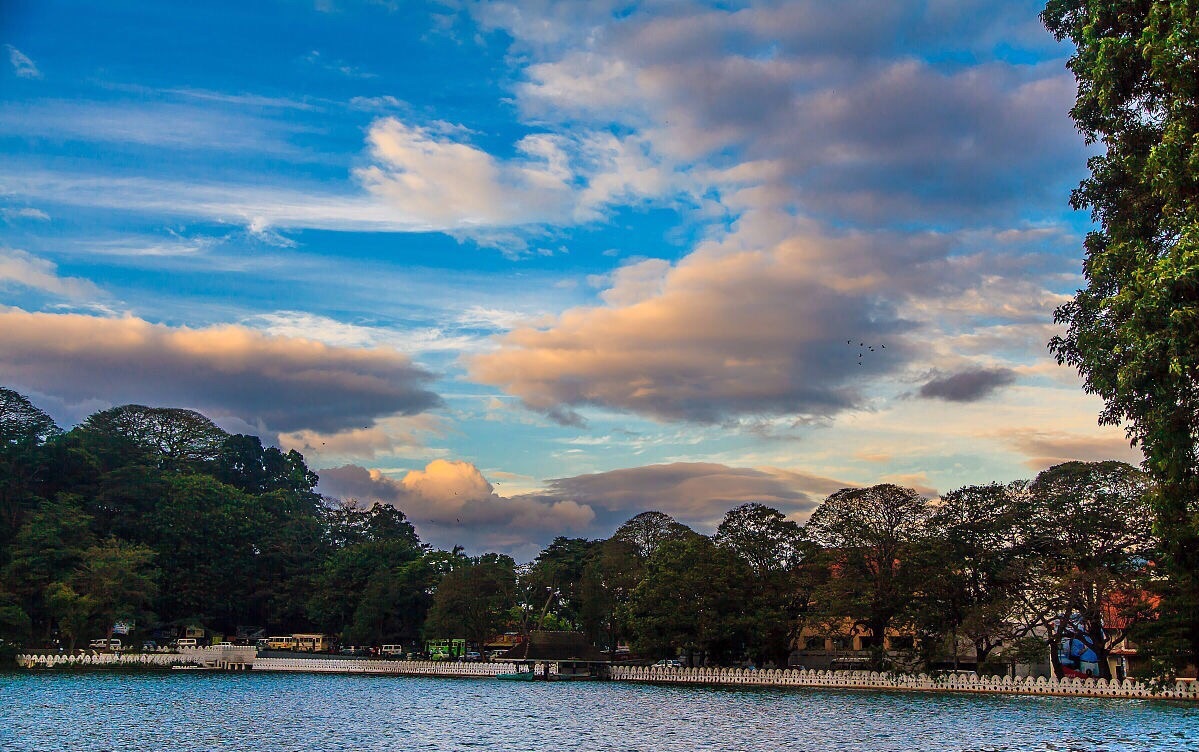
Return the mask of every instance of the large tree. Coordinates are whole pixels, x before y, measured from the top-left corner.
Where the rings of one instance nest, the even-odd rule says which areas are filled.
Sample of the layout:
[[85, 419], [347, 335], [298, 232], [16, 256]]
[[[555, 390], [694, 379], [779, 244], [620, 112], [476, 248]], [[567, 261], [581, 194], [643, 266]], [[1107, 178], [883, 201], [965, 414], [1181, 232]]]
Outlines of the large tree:
[[628, 541], [612, 538], [593, 545], [590, 549], [579, 585], [580, 603], [579, 619], [582, 627], [592, 641], [606, 646], [608, 650], [614, 651], [621, 640], [628, 636], [628, 607], [633, 591], [639, 583], [644, 566], [634, 545]]
[[172, 475], [167, 478], [165, 494], [148, 520], [145, 541], [156, 551], [165, 586], [158, 603], [159, 615], [168, 622], [197, 619], [230, 633], [249, 614], [261, 612], [261, 607], [253, 601], [254, 579], [262, 551], [262, 542], [272, 522], [258, 500], [207, 475], [198, 474]]
[[792, 643], [799, 631], [799, 618], [808, 605], [809, 593], [808, 584], [796, 575], [805, 557], [806, 543], [801, 527], [777, 510], [759, 503], [746, 503], [728, 511], [717, 530], [713, 540], [720, 546], [737, 554], [749, 567], [753, 577], [744, 584], [748, 592], [745, 625], [748, 652], [755, 661], [783, 666], [787, 665]]
[[596, 543], [584, 539], [559, 536], [539, 554], [532, 566], [522, 576], [522, 584], [533, 605], [542, 598], [546, 598], [544, 607], [539, 613], [537, 627], [551, 608], [557, 622], [573, 627], [578, 627], [581, 604], [581, 585], [590, 550]]
[[633, 592], [630, 605], [630, 624], [638, 651], [657, 656], [687, 654], [689, 664], [698, 661], [718, 664], [739, 652], [743, 646], [745, 605], [749, 596], [746, 586], [752, 580], [748, 565], [732, 550], [715, 545], [711, 539], [701, 535], [691, 535], [662, 542], [647, 562], [643, 579]]
[[103, 453], [114, 451], [127, 456], [137, 449], [143, 452], [152, 463], [164, 468], [178, 470], [186, 468], [194, 469], [206, 463], [214, 463], [220, 458], [229, 435], [204, 415], [194, 411], [178, 408], [156, 408], [130, 404], [91, 414], [75, 431], [89, 445], [96, 447], [98, 452]]
[[503, 631], [510, 611], [515, 604], [515, 588], [516, 584], [515, 563], [510, 557], [494, 554], [485, 554], [461, 566], [457, 566], [442, 578], [436, 589], [425, 626], [425, 636], [430, 639], [463, 638], [480, 647], [498, 632]]
[[958, 658], [957, 641], [963, 637], [972, 644], [979, 664], [984, 663], [996, 648], [1023, 635], [1027, 630], [1016, 616], [1020, 603], [1022, 548], [1014, 531], [1019, 516], [1018, 505], [1027, 495], [1027, 482], [1019, 481], [1007, 485], [995, 484], [962, 487], [943, 496], [929, 520], [928, 533], [918, 551], [918, 566], [924, 577], [917, 598], [917, 615], [927, 659], [937, 660], [942, 657], [927, 649], [949, 642], [956, 668]]
[[1027, 562], [1023, 569], [1025, 592], [1030, 595], [1031, 616], [1037, 617], [1055, 638], [1078, 640], [1095, 651], [1100, 678], [1112, 679], [1106, 657], [1121, 634], [1112, 627], [1126, 627], [1144, 607], [1144, 590], [1154, 549], [1148, 510], [1144, 500], [1150, 483], [1143, 473], [1124, 463], [1111, 461], [1094, 463], [1068, 462], [1039, 473], [1017, 506], [1014, 530], [1021, 540]]
[[86, 553], [96, 542], [90, 526], [93, 520], [80, 509], [80, 498], [62, 493], [52, 501], [43, 501], [18, 532], [7, 550], [9, 560], [0, 572], [0, 577], [9, 592], [17, 596], [26, 611], [34, 620], [34, 627], [44, 624], [45, 600], [48, 587], [57, 582], [65, 582], [82, 562]]
[[62, 432], [50, 416], [30, 402], [24, 395], [5, 387], [0, 387], [0, 447], [24, 444], [41, 444]]
[[829, 575], [818, 587], [812, 599], [830, 623], [845, 622], [871, 635], [875, 665], [881, 665], [884, 660], [884, 640], [888, 629], [910, 614], [917, 588], [922, 584], [917, 552], [931, 511], [927, 499], [915, 490], [887, 484], [869, 487], [843, 489], [829, 496], [813, 513], [806, 527], [807, 534], [821, 549], [821, 557]]
[[1050, 0], [1041, 18], [1058, 40], [1069, 39], [1076, 49], [1068, 64], [1078, 82], [1077, 100], [1071, 114], [1087, 144], [1102, 144], [1102, 151], [1089, 160], [1091, 175], [1072, 193], [1072, 206], [1089, 209], [1098, 227], [1086, 237], [1084, 271], [1087, 285], [1054, 315], [1068, 330], [1049, 344], [1059, 361], [1077, 367], [1087, 389], [1105, 400], [1101, 423], [1126, 426], [1130, 438], [1145, 452], [1147, 468], [1158, 482], [1153, 506], [1164, 555], [1161, 563], [1169, 574], [1159, 615], [1175, 638], [1156, 646], [1174, 669], [1199, 658], [1199, 4], [1194, 0]]
[[46, 481], [61, 472], [61, 468], [53, 468], [46, 450], [47, 443], [61, 434], [60, 430], [46, 413], [35, 406], [24, 396], [8, 388], [0, 387], [0, 564], [3, 563], [2, 547], [9, 541], [41, 499]]
[[111, 637], [115, 622], [144, 622], [153, 615], [147, 610], [158, 592], [158, 571], [153, 563], [155, 555], [153, 550], [145, 546], [128, 544], [115, 539], [110, 539], [85, 551], [82, 566], [74, 573], [70, 583], [75, 591], [89, 597], [94, 605], [94, 613], [101, 621], [100, 627]]
[[649, 511], [638, 514], [621, 525], [613, 535], [613, 539], [625, 541], [633, 545], [642, 559], [648, 559], [665, 541], [680, 539], [696, 535], [692, 530], [669, 515], [658, 511]]
[[357, 643], [401, 643], [415, 640], [431, 600], [431, 593], [438, 577], [436, 562], [432, 561], [402, 512], [386, 505], [376, 505], [371, 509], [357, 513], [356, 542], [337, 548], [325, 561], [315, 578], [307, 603], [309, 615], [319, 628], [331, 631], [345, 630], [346, 640]]

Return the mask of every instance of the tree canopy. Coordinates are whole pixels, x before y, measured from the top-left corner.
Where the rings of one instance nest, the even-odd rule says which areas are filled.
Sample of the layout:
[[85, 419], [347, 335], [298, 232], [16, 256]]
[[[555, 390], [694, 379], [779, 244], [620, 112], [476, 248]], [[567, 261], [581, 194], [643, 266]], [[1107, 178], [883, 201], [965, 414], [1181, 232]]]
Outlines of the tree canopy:
[[62, 432], [50, 416], [32, 404], [24, 395], [5, 387], [0, 387], [0, 446], [28, 443], [42, 443]]
[[[0, 450], [0, 640], [69, 648], [110, 632], [117, 622], [137, 624], [135, 639], [172, 635], [195, 623], [221, 633], [322, 631], [354, 645], [401, 644], [419, 652], [422, 639], [465, 638], [480, 650], [497, 634], [545, 629], [575, 630], [610, 652], [627, 647], [642, 658], [682, 657], [695, 664], [742, 662], [783, 666], [812, 635], [862, 639], [875, 666], [921, 658], [926, 665], [944, 665], [964, 639], [979, 662], [1008, 662], [1055, 655], [1059, 639], [1090, 643], [1101, 660], [1130, 629], [1160, 658], [1185, 642], [1186, 619], [1163, 616], [1163, 592], [1180, 580], [1164, 566], [1160, 530], [1150, 528], [1153, 479], [1122, 462], [1063, 462], [1029, 481], [963, 487], [932, 501], [914, 490], [889, 484], [838, 490], [821, 503], [803, 526], [782, 511], [756, 502], [730, 508], [711, 535], [695, 531], [661, 511], [637, 513], [605, 540], [557, 536], [529, 563], [520, 565], [504, 554], [437, 550], [422, 541], [404, 511], [392, 505], [323, 498], [302, 455], [263, 445], [257, 437], [226, 434], [204, 417], [189, 411], [128, 406], [100, 412], [66, 433], [45, 429]], [[23, 397], [9, 401], [44, 428], [40, 412]]]
[[1103, 150], [1089, 160], [1090, 175], [1072, 194], [1071, 203], [1077, 209], [1089, 209], [1097, 226], [1085, 239], [1084, 287], [1054, 315], [1068, 330], [1049, 344], [1059, 361], [1078, 368], [1086, 389], [1105, 400], [1100, 422], [1126, 426], [1130, 438], [1145, 452], [1147, 468], [1158, 482], [1153, 500], [1157, 530], [1162, 542], [1162, 565], [1173, 572], [1161, 615], [1174, 623], [1166, 632], [1185, 632], [1184, 640], [1174, 640], [1176, 667], [1199, 658], [1199, 456], [1199, 20], [1199, 7], [1194, 0], [1131, 2], [1124, 0], [1049, 0], [1041, 19], [1058, 40], [1069, 39], [1076, 49], [1068, 64], [1079, 86], [1071, 115], [1087, 144], [1100, 144]]

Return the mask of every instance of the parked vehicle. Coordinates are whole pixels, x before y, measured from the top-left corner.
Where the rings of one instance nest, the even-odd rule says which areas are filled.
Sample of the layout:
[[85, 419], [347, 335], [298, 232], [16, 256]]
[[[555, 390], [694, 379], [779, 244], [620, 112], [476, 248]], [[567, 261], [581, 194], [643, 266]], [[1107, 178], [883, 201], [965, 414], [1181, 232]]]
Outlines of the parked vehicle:
[[662, 659], [655, 663], [652, 667], [682, 667], [681, 661], [674, 659]]
[[197, 647], [197, 640], [194, 638], [181, 638], [175, 641], [175, 645], [176, 649], [193, 648]]
[[426, 641], [426, 652], [432, 661], [446, 661], [460, 659], [466, 652], [466, 640], [459, 638], [452, 639], [438, 639]]
[[298, 645], [298, 640], [293, 636], [275, 636], [267, 638], [267, 645], [270, 650], [295, 650]]

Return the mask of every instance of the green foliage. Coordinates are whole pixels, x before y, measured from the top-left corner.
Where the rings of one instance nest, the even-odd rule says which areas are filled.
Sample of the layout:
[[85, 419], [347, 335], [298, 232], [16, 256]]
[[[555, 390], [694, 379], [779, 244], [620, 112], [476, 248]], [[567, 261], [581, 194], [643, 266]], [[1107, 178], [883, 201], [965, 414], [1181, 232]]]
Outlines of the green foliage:
[[297, 494], [310, 495], [315, 502], [314, 490], [318, 477], [305, 466], [301, 455], [293, 449], [284, 455], [277, 447], [262, 447], [259, 437], [239, 434], [225, 437], [215, 459], [214, 477], [245, 492], [259, 494], [281, 491], [287, 491]]
[[810, 548], [799, 525], [776, 510], [758, 503], [747, 503], [730, 510], [720, 524], [714, 537], [716, 544], [733, 552], [748, 566], [752, 574], [744, 622], [747, 652], [759, 664], [786, 665], [793, 640], [798, 636], [801, 616], [808, 610], [811, 588], [799, 575], [799, 568], [810, 553]]
[[50, 416], [35, 406], [24, 396], [8, 388], [0, 387], [0, 450], [7, 450], [19, 445], [40, 445], [59, 435], [61, 431]]
[[465, 638], [468, 642], [480, 645], [506, 627], [508, 615], [515, 603], [516, 578], [515, 563], [510, 557], [493, 554], [487, 554], [467, 561], [452, 569], [438, 583], [424, 628], [425, 639]]
[[581, 601], [580, 597], [583, 577], [593, 543], [584, 539], [560, 537], [555, 538], [538, 556], [534, 563], [521, 578], [521, 584], [533, 604], [545, 597], [546, 604], [535, 628], [543, 628], [547, 618], [552, 617], [560, 624], [574, 626], [578, 624]]
[[[435, 583], [436, 572], [429, 562], [422, 562], [424, 551], [403, 538], [366, 541], [336, 550], [329, 556], [314, 583], [308, 609], [310, 616], [322, 629], [338, 632], [343, 625], [377, 623], [381, 630], [398, 639], [400, 635], [387, 630], [391, 627], [372, 620], [363, 614], [381, 611], [386, 603], [406, 601], [418, 609], [408, 618], [407, 639], [414, 639], [423, 613], [428, 607], [428, 592]], [[421, 570], [413, 569], [414, 562], [420, 562]]]
[[46, 609], [56, 622], [60, 633], [66, 638], [68, 650], [74, 650], [80, 639], [85, 637], [92, 621], [97, 607], [95, 599], [88, 595], [79, 593], [66, 582], [56, 582], [47, 587], [45, 595]]
[[658, 657], [677, 655], [680, 650], [695, 661], [697, 655], [716, 664], [738, 654], [743, 646], [746, 604], [751, 596], [752, 580], [750, 568], [736, 553], [727, 548], [717, 546], [710, 538], [695, 535], [667, 540], [659, 544], [647, 561], [644, 577], [633, 592], [629, 608], [634, 644], [641, 652]]
[[345, 633], [347, 641], [356, 644], [410, 644], [418, 641], [432, 598], [429, 593], [436, 575], [423, 557], [394, 567], [383, 567], [376, 569], [367, 582], [354, 609], [351, 621]]
[[633, 592], [642, 577], [643, 563], [634, 544], [614, 537], [597, 543], [590, 548], [579, 585], [579, 619], [584, 632], [596, 643], [612, 650], [630, 634], [628, 609]]
[[[1055, 313], [1056, 320], [1067, 325], [1066, 334], [1049, 343], [1059, 361], [1078, 368], [1086, 389], [1105, 400], [1100, 422], [1126, 426], [1130, 438], [1144, 450], [1147, 468], [1158, 484], [1152, 503], [1163, 555], [1159, 564], [1189, 589], [1169, 591], [1182, 602], [1165, 606], [1162, 614], [1184, 615], [1199, 599], [1199, 583], [1191, 574], [1199, 569], [1199, 243], [1199, 37], [1199, 4], [1194, 0], [1127, 2], [1119, 0], [1050, 0], [1041, 18], [1058, 39], [1070, 39], [1076, 50], [1068, 64], [1078, 81], [1078, 96], [1071, 114], [1087, 143], [1102, 143], [1103, 151], [1089, 160], [1091, 175], [1074, 191], [1071, 201], [1076, 208], [1089, 208], [1099, 227], [1085, 239], [1085, 287]], [[1167, 659], [1171, 664], [1199, 659], [1199, 618], [1174, 624], [1189, 633], [1187, 639], [1157, 646], [1157, 650], [1186, 650]]]
[[76, 496], [61, 494], [53, 501], [43, 502], [20, 530], [8, 549], [8, 563], [3, 570], [3, 581], [8, 591], [18, 596], [29, 614], [39, 611], [44, 592], [51, 583], [66, 580], [83, 561], [87, 550], [95, 543], [95, 536], [91, 530], [92, 519], [80, 509], [80, 499]]
[[665, 513], [654, 511], [648, 511], [639, 514], [622, 524], [614, 533], [613, 538], [632, 544], [643, 559], [648, 559], [662, 543], [670, 540], [683, 539], [697, 534]]
[[229, 435], [207, 418], [196, 411], [173, 408], [154, 408], [138, 405], [125, 405], [96, 413], [88, 417], [76, 430], [86, 443], [96, 447], [102, 452], [140, 453], [165, 469], [179, 470], [196, 469], [219, 458]]
[[[0, 547], [8, 543], [46, 493], [43, 482], [49, 474], [47, 444], [59, 436], [61, 431], [47, 414], [35, 406], [25, 397], [10, 389], [0, 387]], [[0, 548], [0, 567], [5, 562]]]
[[30, 638], [32, 629], [32, 621], [15, 596], [9, 593], [0, 592], [0, 644], [11, 645], [20, 645]]
[[257, 544], [269, 521], [264, 509], [256, 499], [207, 475], [193, 474], [168, 474], [164, 476], [165, 494], [146, 523], [149, 537], [154, 543], [165, 586], [160, 602], [163, 611], [180, 619], [195, 619], [224, 628], [236, 623], [236, 616], [246, 605], [261, 609], [261, 604], [250, 603], [250, 585], [261, 549]]
[[815, 616], [835, 627], [840, 623], [846, 623], [873, 636], [875, 666], [883, 665], [883, 640], [888, 630], [900, 620], [911, 620], [916, 593], [926, 579], [917, 563], [919, 549], [931, 511], [928, 501], [915, 490], [887, 484], [864, 488], [844, 489], [831, 495], [813, 513], [806, 527], [807, 536], [821, 548], [813, 564], [828, 573], [814, 588]]
[[1034, 615], [1052, 635], [1085, 639], [1098, 654], [1100, 678], [1111, 679], [1106, 659], [1117, 631], [1113, 627], [1133, 621], [1145, 610], [1144, 595], [1154, 548], [1150, 510], [1145, 498], [1150, 488], [1148, 476], [1126, 464], [1114, 461], [1097, 463], [1072, 462], [1058, 465], [1039, 474], [1018, 506], [1016, 527], [1023, 542], [1027, 562], [1022, 572], [1027, 601]]
[[995, 648], [1016, 638], [1026, 630], [1017, 617], [1020, 607], [1022, 549], [1013, 533], [1019, 517], [1018, 505], [1026, 493], [1026, 483], [1017, 482], [1007, 485], [967, 486], [944, 495], [930, 518], [925, 535], [913, 552], [914, 562], [923, 575], [915, 604], [915, 619], [924, 644], [928, 646], [947, 644], [951, 655], [955, 656], [954, 642], [962, 637], [972, 644], [979, 660], [984, 662]]
[[82, 563], [70, 579], [74, 589], [93, 603], [93, 615], [99, 618], [105, 631], [111, 633], [111, 626], [118, 621], [132, 622], [149, 620], [152, 615], [147, 609], [158, 593], [158, 571], [153, 564], [155, 552], [144, 546], [125, 543], [113, 538], [88, 549], [84, 554]]

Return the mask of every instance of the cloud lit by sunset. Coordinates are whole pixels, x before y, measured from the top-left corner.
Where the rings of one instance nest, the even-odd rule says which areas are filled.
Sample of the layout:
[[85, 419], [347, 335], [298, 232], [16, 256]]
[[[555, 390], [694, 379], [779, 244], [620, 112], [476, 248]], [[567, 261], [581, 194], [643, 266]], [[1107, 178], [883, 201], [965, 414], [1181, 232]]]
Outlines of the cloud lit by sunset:
[[557, 533], [600, 538], [637, 512], [656, 508], [707, 531], [735, 504], [760, 500], [801, 522], [829, 492], [891, 480], [936, 494], [970, 483], [1017, 480], [1066, 459], [1140, 459], [1117, 428], [1096, 425], [1100, 404], [1047, 352], [1054, 310], [1080, 286], [1081, 242], [1091, 223], [1067, 204], [1089, 155], [1067, 114], [1076, 94], [1063, 46], [1038, 24], [1039, 1], [638, 3], [586, 2], [203, 4], [145, 17], [129, 30], [123, 4], [27, 3], [3, 29], [0, 88], [0, 384], [26, 395], [66, 427], [103, 408], [131, 402], [202, 410], [223, 428], [303, 453], [329, 496], [398, 505], [432, 544], [533, 554]]

